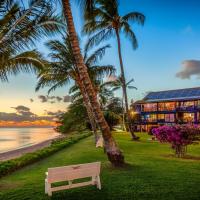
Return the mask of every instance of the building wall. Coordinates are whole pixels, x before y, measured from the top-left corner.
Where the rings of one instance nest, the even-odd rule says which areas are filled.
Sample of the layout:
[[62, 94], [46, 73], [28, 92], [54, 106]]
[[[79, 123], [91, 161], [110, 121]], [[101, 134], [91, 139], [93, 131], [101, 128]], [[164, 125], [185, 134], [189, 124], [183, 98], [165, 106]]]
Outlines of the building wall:
[[184, 101], [186, 100], [174, 101], [153, 102], [151, 103], [145, 102], [134, 105], [134, 109], [140, 114], [140, 120], [141, 121], [137, 122], [140, 127], [140, 129], [145, 129], [148, 131], [153, 127], [154, 127], [166, 124], [170, 125], [173, 124], [182, 124], [191, 123], [196, 124], [200, 123], [200, 99], [198, 100], [194, 99], [196, 100]]

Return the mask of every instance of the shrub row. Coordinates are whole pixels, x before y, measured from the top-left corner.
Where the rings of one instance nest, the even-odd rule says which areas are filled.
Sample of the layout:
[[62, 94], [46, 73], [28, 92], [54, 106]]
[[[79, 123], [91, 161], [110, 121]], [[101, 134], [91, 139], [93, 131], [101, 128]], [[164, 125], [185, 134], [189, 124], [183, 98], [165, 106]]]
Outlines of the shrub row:
[[10, 173], [16, 170], [33, 163], [47, 157], [52, 154], [73, 144], [78, 142], [80, 140], [90, 136], [93, 133], [89, 132], [90, 133], [86, 132], [88, 133], [83, 133], [79, 135], [75, 135], [68, 138], [62, 139], [52, 142], [52, 144], [48, 147], [38, 150], [32, 153], [28, 153], [18, 158], [13, 159], [6, 161], [0, 162], [0, 177], [1, 177]]

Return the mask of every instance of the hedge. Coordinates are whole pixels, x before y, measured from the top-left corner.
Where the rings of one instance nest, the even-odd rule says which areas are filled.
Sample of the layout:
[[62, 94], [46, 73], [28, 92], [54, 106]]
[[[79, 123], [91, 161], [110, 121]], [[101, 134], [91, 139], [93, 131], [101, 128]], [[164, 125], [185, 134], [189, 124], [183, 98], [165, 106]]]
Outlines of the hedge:
[[13, 159], [1, 162], [0, 163], [0, 177], [4, 176], [21, 168], [28, 165], [38, 161], [51, 155], [59, 151], [60, 150], [70, 146], [71, 145], [76, 143], [80, 140], [90, 136], [93, 134], [90, 132], [87, 133], [83, 133], [79, 135], [75, 135], [68, 138], [56, 140], [57, 141], [53, 141], [51, 145], [42, 149], [36, 151], [32, 153], [28, 153], [18, 158]]

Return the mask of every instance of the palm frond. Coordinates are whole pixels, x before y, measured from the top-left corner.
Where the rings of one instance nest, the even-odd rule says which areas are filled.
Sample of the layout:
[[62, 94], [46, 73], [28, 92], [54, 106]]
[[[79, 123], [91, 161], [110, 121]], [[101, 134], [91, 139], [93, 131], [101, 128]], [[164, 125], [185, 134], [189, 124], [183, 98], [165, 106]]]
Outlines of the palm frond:
[[91, 37], [87, 42], [87, 44], [85, 48], [85, 49], [89, 49], [95, 46], [95, 45], [99, 45], [102, 42], [112, 37], [114, 34], [112, 27], [111, 26], [107, 29], [104, 29], [97, 33], [92, 36]]
[[88, 71], [89, 73], [90, 78], [94, 81], [97, 80], [102, 80], [104, 77], [109, 76], [114, 74], [116, 70], [114, 66], [110, 65], [103, 65], [99, 66], [91, 66]]
[[145, 16], [141, 13], [137, 12], [131, 12], [127, 14], [122, 17], [122, 20], [127, 21], [125, 22], [131, 21], [136, 22], [141, 25], [144, 25], [145, 20]]
[[125, 34], [130, 40], [134, 49], [137, 49], [138, 48], [138, 44], [137, 39], [134, 32], [132, 30], [130, 26], [127, 22], [124, 22], [123, 25], [123, 30]]
[[[85, 57], [84, 55], [86, 65], [92, 65], [96, 63], [100, 60], [102, 59], [105, 54], [106, 50], [107, 49], [111, 47], [110, 45], [105, 45], [101, 47], [96, 50], [88, 57], [87, 56], [87, 52], [85, 53]], [[87, 47], [87, 44], [86, 45]]]
[[128, 86], [127, 85], [128, 89], [133, 89], [137, 90], [137, 87], [133, 86]]
[[3, 81], [8, 80], [8, 76], [13, 74], [15, 75], [19, 73], [20, 72], [24, 72], [28, 73], [33, 72], [38, 72], [42, 70], [46, 62], [43, 58], [41, 54], [35, 50], [30, 51], [24, 52], [15, 56], [12, 56], [4, 54], [0, 54], [0, 58], [1, 62], [0, 67], [0, 79]]

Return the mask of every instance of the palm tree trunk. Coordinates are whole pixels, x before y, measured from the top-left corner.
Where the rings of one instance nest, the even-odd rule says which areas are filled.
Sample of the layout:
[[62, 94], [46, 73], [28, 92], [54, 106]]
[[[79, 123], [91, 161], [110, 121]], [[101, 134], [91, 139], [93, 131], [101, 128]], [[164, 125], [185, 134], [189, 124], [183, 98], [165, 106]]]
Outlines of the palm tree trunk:
[[83, 84], [81, 84], [81, 80], [78, 78], [77, 77], [76, 82], [80, 90], [83, 97], [84, 104], [86, 108], [88, 116], [92, 129], [93, 133], [94, 133], [95, 143], [96, 144], [98, 140], [99, 136], [98, 136], [96, 124], [94, 114], [93, 116], [92, 108], [90, 104], [90, 102], [86, 92], [83, 86]]
[[97, 122], [102, 132], [102, 134], [107, 155], [110, 162], [115, 166], [119, 166], [124, 164], [124, 157], [122, 153], [118, 147], [112, 135], [109, 127], [100, 108], [100, 106], [97, 100], [97, 97], [92, 85], [92, 84], [87, 71], [87, 67], [85, 66], [82, 54], [80, 49], [78, 40], [75, 29], [71, 10], [71, 6], [69, 0], [62, 0], [64, 11], [64, 16], [65, 14], [68, 30], [69, 36], [72, 47], [72, 48], [76, 63], [76, 66], [79, 72], [79, 75], [90, 101], [90, 103], [92, 107], [96, 122]]
[[121, 45], [119, 33], [118, 29], [115, 29], [116, 34], [117, 38], [118, 48], [118, 52], [120, 64], [121, 73], [122, 83], [123, 96], [125, 101], [125, 110], [127, 118], [129, 133], [130, 131], [133, 140], [137, 140], [138, 138], [134, 133], [134, 131], [131, 125], [131, 120], [129, 110], [128, 104], [128, 100], [126, 86], [126, 81], [125, 76], [123, 63], [122, 58], [121, 49]]

